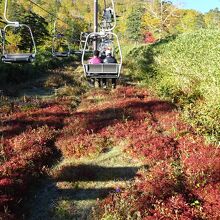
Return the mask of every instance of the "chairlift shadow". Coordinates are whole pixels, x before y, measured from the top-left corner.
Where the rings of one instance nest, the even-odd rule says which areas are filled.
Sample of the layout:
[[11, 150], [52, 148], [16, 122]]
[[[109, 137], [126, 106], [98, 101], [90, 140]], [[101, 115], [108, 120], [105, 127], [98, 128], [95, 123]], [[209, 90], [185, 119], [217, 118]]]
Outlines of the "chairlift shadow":
[[83, 165], [78, 165], [74, 166], [74, 165], [64, 167], [60, 169], [56, 178], [54, 179], [57, 181], [96, 181], [100, 182], [106, 181], [104, 182], [111, 181], [125, 181], [132, 180], [135, 176], [137, 172], [141, 167], [105, 167], [96, 165], [86, 164], [81, 164]]

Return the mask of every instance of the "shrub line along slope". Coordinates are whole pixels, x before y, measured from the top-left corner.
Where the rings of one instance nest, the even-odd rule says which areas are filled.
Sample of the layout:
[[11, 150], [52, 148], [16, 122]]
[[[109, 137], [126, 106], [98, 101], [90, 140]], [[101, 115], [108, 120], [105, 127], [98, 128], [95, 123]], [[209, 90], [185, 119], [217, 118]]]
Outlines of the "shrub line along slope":
[[219, 142], [220, 138], [219, 132], [220, 98], [220, 86], [219, 88], [220, 78], [219, 72], [220, 66], [219, 58], [220, 52], [220, 34], [219, 30], [207, 29], [196, 31], [197, 32], [186, 33], [165, 39], [153, 45], [143, 45], [136, 48], [132, 49], [127, 57], [127, 69], [130, 75], [146, 83], [152, 90], [157, 92], [160, 97], [165, 98], [177, 104], [181, 107], [184, 114], [184, 118], [195, 128], [197, 132], [207, 137], [211, 141]]

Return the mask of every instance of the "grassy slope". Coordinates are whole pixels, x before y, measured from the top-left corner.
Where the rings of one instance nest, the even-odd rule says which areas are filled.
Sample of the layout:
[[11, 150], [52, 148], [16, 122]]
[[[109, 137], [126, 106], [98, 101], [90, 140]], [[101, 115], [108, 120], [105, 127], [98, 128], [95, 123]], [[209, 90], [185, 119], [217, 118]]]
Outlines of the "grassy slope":
[[[136, 77], [147, 82], [149, 86], [161, 96], [179, 104], [184, 109], [185, 117], [200, 132], [215, 140], [219, 141], [220, 137], [219, 121], [220, 107], [220, 89], [219, 85], [220, 81], [220, 31], [214, 30], [202, 30], [194, 33], [186, 33], [176, 37], [175, 39], [168, 39], [154, 45], [146, 46], [147, 45], [141, 46], [130, 51], [129, 58], [128, 66], [131, 70], [131, 74]], [[130, 58], [135, 56], [136, 60]]]

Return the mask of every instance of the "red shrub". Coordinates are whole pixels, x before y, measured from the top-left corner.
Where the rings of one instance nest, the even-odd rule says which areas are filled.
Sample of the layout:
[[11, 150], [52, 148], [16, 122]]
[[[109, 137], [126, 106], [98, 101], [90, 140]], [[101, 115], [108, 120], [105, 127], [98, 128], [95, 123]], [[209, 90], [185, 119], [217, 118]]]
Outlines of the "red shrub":
[[186, 175], [187, 184], [191, 187], [200, 187], [205, 185], [206, 183], [220, 181], [220, 148], [218, 148], [214, 146], [209, 145], [205, 145], [203, 140], [200, 138], [193, 138], [193, 136], [187, 136], [185, 137], [180, 139], [180, 143], [179, 147], [181, 151], [181, 161], [185, 175]]
[[203, 188], [196, 189], [195, 188], [194, 193], [202, 202], [203, 206], [202, 205], [204, 213], [206, 213], [206, 218], [209, 219], [219, 219], [220, 217], [220, 183], [218, 182], [219, 183], [214, 183], [208, 184]]

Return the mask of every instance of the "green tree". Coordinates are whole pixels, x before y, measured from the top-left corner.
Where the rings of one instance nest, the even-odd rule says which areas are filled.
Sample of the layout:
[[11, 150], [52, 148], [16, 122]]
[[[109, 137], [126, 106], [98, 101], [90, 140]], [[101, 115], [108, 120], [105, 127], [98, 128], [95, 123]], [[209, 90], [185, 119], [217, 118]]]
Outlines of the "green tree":
[[138, 7], [133, 8], [127, 20], [127, 30], [128, 38], [136, 42], [140, 40], [142, 35], [141, 30], [141, 20], [143, 12], [143, 10], [140, 6]]
[[217, 29], [215, 28], [219, 29], [220, 27], [220, 12], [218, 8], [216, 8], [211, 10], [205, 14], [204, 15], [204, 20], [206, 24], [207, 27], [213, 29]]
[[[33, 12], [27, 12], [29, 13], [25, 13], [23, 17], [21, 17], [21, 22], [30, 26], [32, 30], [35, 42], [37, 46], [41, 46], [49, 36], [49, 31], [48, 33], [47, 27], [48, 23], [46, 22], [44, 18], [38, 15]], [[19, 49], [24, 50], [29, 47], [32, 52], [32, 41], [31, 36], [27, 28], [22, 28], [20, 34], [22, 39], [19, 45]]]
[[183, 10], [182, 12], [182, 16], [180, 20], [180, 22], [177, 28], [178, 28], [179, 31], [182, 32], [194, 31], [203, 28], [207, 27], [206, 26], [204, 19], [203, 14], [200, 13], [194, 10]]

